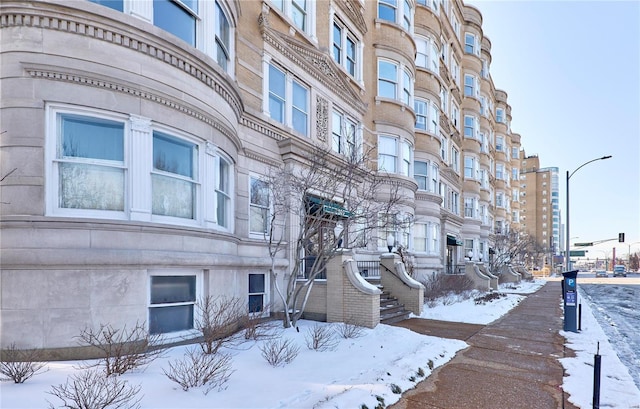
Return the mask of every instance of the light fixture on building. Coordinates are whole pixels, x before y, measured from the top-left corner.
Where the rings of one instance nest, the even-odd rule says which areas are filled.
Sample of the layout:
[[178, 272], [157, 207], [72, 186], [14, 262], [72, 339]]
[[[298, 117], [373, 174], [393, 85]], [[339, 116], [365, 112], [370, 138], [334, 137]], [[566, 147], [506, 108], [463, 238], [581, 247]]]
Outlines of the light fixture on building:
[[393, 234], [391, 233], [389, 233], [386, 239], [388, 251], [391, 253], [394, 245], [395, 243], [395, 238]]

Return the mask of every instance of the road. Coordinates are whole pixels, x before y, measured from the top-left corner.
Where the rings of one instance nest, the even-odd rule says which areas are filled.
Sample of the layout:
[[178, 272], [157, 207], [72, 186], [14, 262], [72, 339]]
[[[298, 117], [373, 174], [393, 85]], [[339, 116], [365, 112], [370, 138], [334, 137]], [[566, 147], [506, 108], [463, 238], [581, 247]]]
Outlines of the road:
[[611, 345], [615, 348], [620, 359], [630, 372], [636, 384], [640, 389], [640, 335], [637, 330], [640, 326], [640, 274], [630, 274], [626, 277], [619, 277], [595, 278], [593, 274], [581, 273], [578, 276], [578, 284], [583, 296], [589, 300], [595, 317], [606, 334]]

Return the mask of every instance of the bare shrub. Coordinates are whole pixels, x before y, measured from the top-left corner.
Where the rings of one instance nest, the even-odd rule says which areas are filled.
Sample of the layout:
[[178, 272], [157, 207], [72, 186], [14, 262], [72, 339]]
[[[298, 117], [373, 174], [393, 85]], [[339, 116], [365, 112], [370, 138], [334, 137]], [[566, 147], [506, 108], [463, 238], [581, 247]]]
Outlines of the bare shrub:
[[196, 348], [188, 349], [183, 358], [169, 363], [169, 371], [163, 369], [164, 374], [171, 380], [178, 383], [185, 392], [190, 388], [200, 387], [204, 387], [204, 395], [208, 394], [212, 389], [217, 388], [221, 390], [228, 381], [231, 374], [231, 355], [222, 353], [211, 354], [207, 354]]
[[220, 348], [226, 345], [235, 345], [242, 342], [238, 333], [242, 321], [248, 322], [248, 313], [246, 310], [244, 302], [239, 298], [222, 296], [217, 297], [211, 296], [205, 296], [196, 302], [197, 318], [195, 321], [195, 329], [201, 332], [202, 337], [199, 343], [202, 350], [205, 354], [216, 354]]
[[161, 335], [150, 335], [143, 324], [136, 322], [135, 326], [129, 329], [125, 326], [121, 329], [114, 328], [110, 325], [101, 324], [97, 331], [90, 328], [85, 328], [78, 337], [79, 343], [96, 348], [101, 352], [101, 357], [96, 365], [104, 364], [106, 376], [121, 375], [130, 370], [145, 366], [163, 354], [166, 348], [161, 347], [164, 340]]
[[474, 298], [474, 301], [476, 305], [484, 305], [488, 302], [490, 302], [494, 300], [497, 300], [503, 297], [506, 297], [506, 294], [502, 293], [495, 292], [491, 292], [482, 296]]
[[295, 346], [290, 340], [283, 340], [271, 339], [273, 340], [266, 341], [260, 348], [262, 355], [269, 364], [274, 367], [283, 366], [292, 362], [297, 356], [299, 352], [299, 347]]
[[424, 299], [426, 304], [431, 307], [435, 306], [440, 298], [447, 296], [449, 294], [463, 294], [472, 290], [474, 287], [472, 280], [463, 275], [458, 275], [438, 274], [434, 273], [421, 283], [425, 286]]
[[90, 369], [77, 374], [72, 375], [67, 379], [66, 383], [55, 386], [48, 393], [60, 399], [62, 403], [55, 406], [49, 401], [49, 409], [61, 408], [68, 409], [135, 409], [140, 408], [140, 401], [143, 397], [138, 395], [141, 386], [131, 386], [128, 382], [116, 377], [106, 377], [102, 371], [95, 369]]
[[350, 322], [346, 322], [336, 325], [336, 332], [343, 338], [347, 339], [351, 339], [358, 338], [364, 335], [364, 327]]
[[42, 351], [38, 349], [29, 349], [21, 350], [16, 347], [15, 343], [11, 343], [8, 348], [1, 351], [0, 370], [0, 374], [3, 375], [17, 383], [22, 383], [37, 374], [47, 372], [46, 365], [42, 360]]
[[326, 351], [335, 349], [338, 343], [334, 336], [334, 332], [331, 325], [321, 325], [316, 323], [314, 326], [308, 329], [305, 338], [306, 344], [308, 348], [318, 351]]
[[244, 332], [244, 339], [256, 341], [260, 340], [271, 339], [278, 335], [281, 324], [278, 322], [266, 320], [262, 318], [246, 315], [241, 321], [240, 325]]

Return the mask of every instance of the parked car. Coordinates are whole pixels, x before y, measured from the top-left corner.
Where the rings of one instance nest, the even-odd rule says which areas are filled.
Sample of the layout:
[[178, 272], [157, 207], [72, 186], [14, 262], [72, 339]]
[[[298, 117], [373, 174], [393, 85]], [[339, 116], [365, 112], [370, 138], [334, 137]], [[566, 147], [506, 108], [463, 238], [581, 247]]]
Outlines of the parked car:
[[607, 277], [607, 273], [606, 270], [596, 270], [595, 272], [595, 276], [598, 277]]
[[615, 277], [622, 276], [620, 277], [625, 277], [627, 276], [626, 272], [625, 267], [624, 265], [615, 265], [613, 271], [613, 276]]

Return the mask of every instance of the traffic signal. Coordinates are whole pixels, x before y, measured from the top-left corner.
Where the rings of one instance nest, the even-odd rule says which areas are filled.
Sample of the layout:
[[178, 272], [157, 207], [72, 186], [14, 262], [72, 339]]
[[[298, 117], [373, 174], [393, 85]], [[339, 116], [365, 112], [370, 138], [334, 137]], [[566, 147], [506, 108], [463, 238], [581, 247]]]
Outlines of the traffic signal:
[[618, 237], [618, 241], [622, 243], [625, 241], [625, 233], [619, 233]]

